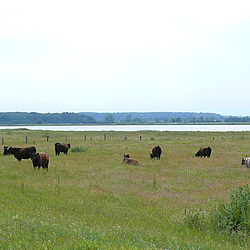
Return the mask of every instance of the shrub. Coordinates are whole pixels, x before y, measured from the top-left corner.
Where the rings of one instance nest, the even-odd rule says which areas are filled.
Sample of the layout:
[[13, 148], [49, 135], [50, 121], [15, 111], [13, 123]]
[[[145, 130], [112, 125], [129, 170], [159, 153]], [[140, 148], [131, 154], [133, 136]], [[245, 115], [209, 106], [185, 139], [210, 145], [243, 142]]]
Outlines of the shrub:
[[73, 147], [71, 148], [71, 152], [86, 152], [90, 150], [87, 148], [81, 147], [83, 146], [79, 146], [77, 147]]
[[213, 214], [213, 218], [215, 225], [217, 222], [217, 226], [221, 229], [227, 229], [236, 231], [240, 230], [249, 232], [250, 230], [250, 192], [248, 184], [247, 185], [241, 186], [232, 191], [230, 195], [230, 202], [228, 203], [223, 203], [218, 205], [214, 207]]
[[250, 190], [248, 184], [246, 185], [238, 187], [230, 193], [230, 201], [227, 203], [220, 203], [217, 205], [215, 205], [211, 213], [207, 213], [207, 216], [204, 211], [199, 211], [194, 213], [189, 211], [186, 217], [185, 216], [185, 221], [186, 225], [190, 228], [199, 229], [214, 229], [246, 232], [250, 232]]

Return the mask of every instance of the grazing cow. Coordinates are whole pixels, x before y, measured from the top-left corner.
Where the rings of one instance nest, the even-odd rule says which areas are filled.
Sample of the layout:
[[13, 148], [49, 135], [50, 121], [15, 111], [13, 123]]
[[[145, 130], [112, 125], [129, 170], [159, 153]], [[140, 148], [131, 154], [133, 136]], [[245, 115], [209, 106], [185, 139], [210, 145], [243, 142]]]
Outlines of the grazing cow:
[[205, 159], [205, 157], [210, 157], [212, 150], [210, 147], [201, 147], [198, 152], [197, 152], [195, 156], [198, 157], [202, 157], [203, 155]]
[[130, 164], [139, 165], [139, 162], [136, 160], [132, 158], [125, 157], [125, 154], [124, 157], [123, 163], [126, 164]]
[[242, 162], [241, 165], [246, 165], [246, 167], [250, 167], [250, 157], [245, 157], [247, 158], [242, 158]]
[[70, 150], [71, 145], [70, 147], [70, 142], [69, 144], [61, 143], [55, 143], [55, 154], [59, 156], [61, 151], [62, 152], [65, 154], [67, 154], [68, 150], [69, 148]]
[[44, 153], [42, 153], [32, 154], [32, 159], [31, 157], [33, 164], [34, 170], [35, 170], [37, 166], [39, 170], [40, 169], [41, 165], [43, 169], [47, 169], [48, 172], [49, 156], [46, 152]]
[[23, 159], [27, 159], [31, 158], [32, 154], [37, 152], [35, 147], [19, 148], [15, 148], [11, 147], [7, 150], [8, 153], [13, 154], [15, 158], [19, 161], [21, 161]]
[[159, 146], [154, 146], [152, 149], [152, 153], [150, 153], [150, 157], [153, 158], [157, 157], [155, 158], [160, 159], [162, 151], [161, 147]]

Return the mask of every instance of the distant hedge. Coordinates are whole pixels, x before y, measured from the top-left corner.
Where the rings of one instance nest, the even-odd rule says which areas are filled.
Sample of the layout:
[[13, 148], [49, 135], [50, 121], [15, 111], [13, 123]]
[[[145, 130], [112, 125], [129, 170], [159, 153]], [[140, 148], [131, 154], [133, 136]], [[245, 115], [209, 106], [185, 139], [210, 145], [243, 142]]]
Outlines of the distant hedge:
[[44, 124], [42, 123], [49, 124], [68, 124], [66, 123], [73, 124], [86, 124], [97, 123], [96, 119], [89, 115], [82, 114], [78, 113], [71, 113], [67, 112], [61, 113], [43, 113], [29, 112], [31, 113], [25, 112], [0, 112], [0, 124]]

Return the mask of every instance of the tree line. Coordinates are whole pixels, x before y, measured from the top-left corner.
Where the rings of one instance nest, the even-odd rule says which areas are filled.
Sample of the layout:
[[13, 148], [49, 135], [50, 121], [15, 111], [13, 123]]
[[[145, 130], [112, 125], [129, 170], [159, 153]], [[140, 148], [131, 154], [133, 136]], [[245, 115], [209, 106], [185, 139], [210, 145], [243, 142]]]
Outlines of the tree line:
[[90, 115], [95, 118], [98, 122], [107, 121], [113, 122], [138, 123], [156, 122], [162, 123], [160, 122], [168, 123], [172, 122], [176, 123], [201, 122], [224, 122], [224, 117], [219, 114], [213, 113], [207, 113], [199, 112], [201, 113], [189, 112], [117, 112], [109, 113], [87, 112], [82, 112], [86, 115]]
[[0, 124], [44, 124], [42, 123], [49, 124], [90, 124], [98, 122], [91, 116], [78, 113], [69, 112], [59, 113], [51, 113], [21, 112], [0, 112]]
[[134, 123], [138, 124], [147, 123], [191, 123], [214, 122], [250, 122], [250, 117], [233, 117], [235, 116], [224, 117], [219, 114], [211, 113], [178, 112], [144, 112], [110, 113], [87, 112], [83, 113], [66, 112], [60, 113], [48, 113], [26, 112], [0, 112], [0, 125], [4, 125], [31, 124], [94, 124], [117, 123]]

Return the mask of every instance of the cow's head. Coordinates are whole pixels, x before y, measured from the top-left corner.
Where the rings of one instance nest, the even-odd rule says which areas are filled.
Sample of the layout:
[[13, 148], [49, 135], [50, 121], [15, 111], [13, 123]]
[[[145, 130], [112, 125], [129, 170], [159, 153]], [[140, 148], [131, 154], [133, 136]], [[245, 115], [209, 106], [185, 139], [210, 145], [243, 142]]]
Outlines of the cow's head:
[[194, 155], [197, 157], [198, 157], [202, 154], [200, 154], [200, 150]]
[[4, 146], [4, 153], [2, 154], [6, 155], [9, 154], [8, 151], [8, 146]]
[[129, 154], [125, 155], [124, 153], [124, 158], [130, 158], [130, 155]]
[[153, 154], [151, 153], [149, 153], [150, 157], [151, 158], [155, 158]]
[[246, 164], [245, 163], [245, 158], [242, 158], [241, 166], [242, 165]]
[[30, 154], [31, 156], [31, 160], [34, 161], [37, 159], [39, 159], [40, 155], [39, 157], [39, 153], [32, 153]]
[[7, 150], [7, 154], [14, 154], [15, 153], [15, 149], [13, 147], [9, 147]]

